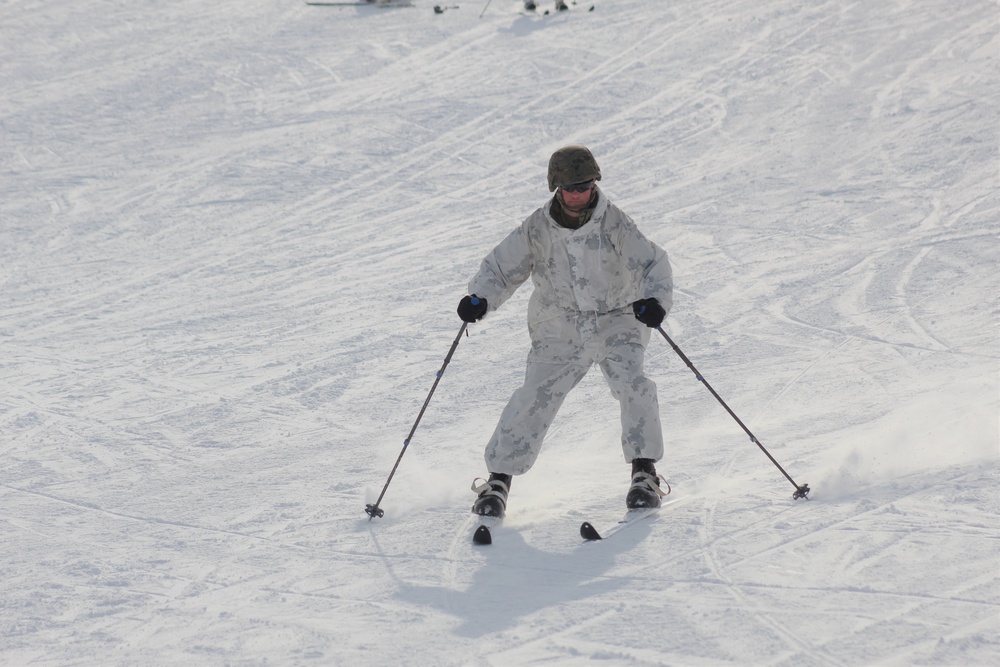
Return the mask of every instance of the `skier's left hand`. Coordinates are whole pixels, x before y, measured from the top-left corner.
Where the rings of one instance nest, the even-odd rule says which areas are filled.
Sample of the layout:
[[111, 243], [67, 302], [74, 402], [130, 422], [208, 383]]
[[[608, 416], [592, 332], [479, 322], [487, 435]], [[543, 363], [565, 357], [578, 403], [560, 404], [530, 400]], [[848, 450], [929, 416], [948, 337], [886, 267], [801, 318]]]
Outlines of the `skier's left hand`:
[[661, 306], [658, 300], [654, 298], [648, 298], [636, 301], [632, 304], [636, 319], [651, 328], [657, 328], [661, 325], [666, 313], [665, 309]]

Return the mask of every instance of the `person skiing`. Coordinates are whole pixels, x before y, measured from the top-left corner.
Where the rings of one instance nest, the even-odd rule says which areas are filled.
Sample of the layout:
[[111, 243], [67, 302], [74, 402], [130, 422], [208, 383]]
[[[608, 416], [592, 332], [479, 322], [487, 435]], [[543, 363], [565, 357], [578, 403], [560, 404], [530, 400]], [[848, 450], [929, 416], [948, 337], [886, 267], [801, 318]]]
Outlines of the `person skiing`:
[[528, 306], [528, 326], [531, 342], [524, 383], [510, 398], [484, 451], [489, 478], [472, 489], [479, 494], [471, 511], [482, 516], [503, 517], [513, 476], [526, 473], [534, 464], [547, 431], [569, 391], [578, 384], [594, 363], [598, 364], [621, 409], [621, 444], [625, 460], [632, 465], [632, 476], [625, 503], [629, 509], [657, 507], [663, 494], [655, 467], [664, 452], [655, 384], [643, 374], [644, 353], [652, 329], [660, 326], [672, 304], [672, 273], [667, 254], [639, 231], [632, 219], [611, 202], [597, 185], [602, 173], [590, 149], [572, 144], [556, 150], [549, 159], [547, 179], [552, 198], [531, 214], [485, 257], [457, 308], [459, 318], [473, 324], [501, 306], [530, 276], [534, 287]]

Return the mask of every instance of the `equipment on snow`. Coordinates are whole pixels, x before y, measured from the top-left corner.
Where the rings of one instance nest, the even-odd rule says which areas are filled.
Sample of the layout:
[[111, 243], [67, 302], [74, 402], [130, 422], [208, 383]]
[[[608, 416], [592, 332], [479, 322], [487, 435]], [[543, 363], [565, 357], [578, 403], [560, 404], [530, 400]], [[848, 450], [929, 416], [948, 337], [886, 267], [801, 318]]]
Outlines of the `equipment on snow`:
[[[537, 13], [537, 3], [533, 0], [524, 0], [523, 10], [520, 10], [519, 13], [526, 16], [539, 16]], [[556, 0], [554, 7], [557, 14], [571, 9], [568, 4], [562, 0]], [[480, 13], [479, 18], [483, 17], [492, 0], [488, 0]], [[545, 9], [542, 16], [550, 16], [550, 11]], [[595, 5], [591, 5], [588, 9], [592, 13], [595, 9]], [[571, 4], [576, 6], [577, 2], [574, 0]]]
[[811, 490], [807, 484], [799, 485], [793, 479], [760, 442], [695, 367], [693, 364], [661, 327], [656, 327], [657, 331], [662, 335], [675, 352], [688, 367], [725, 409], [730, 415], [749, 436], [752, 442], [758, 446], [761, 450], [795, 488], [792, 499], [809, 499], [808, 494]]
[[590, 522], [584, 521], [580, 527], [580, 534], [583, 539], [587, 541], [595, 541], [610, 538], [615, 534], [645, 519], [653, 516], [666, 507], [677, 503], [684, 498], [678, 498], [653, 508], [629, 510], [621, 520], [607, 529], [602, 533], [597, 531], [595, 527]]
[[460, 341], [462, 336], [466, 331], [468, 323], [463, 323], [440, 369], [437, 373], [431, 388], [409, 433], [404, 441], [403, 446], [377, 500], [374, 504], [366, 504], [365, 512], [371, 519], [384, 516], [384, 512], [380, 508], [380, 504], [408, 446], [445, 370], [450, 362]]
[[479, 517], [479, 521], [473, 535], [473, 544], [482, 546], [492, 544], [492, 529], [498, 526], [502, 523], [502, 519], [495, 517]]
[[477, 545], [488, 545], [492, 544], [492, 535], [490, 529], [486, 525], [482, 524], [477, 527], [477, 528], [473, 536], [473, 542]]
[[484, 480], [482, 484], [475, 484], [478, 479], [473, 481], [472, 490], [479, 495], [472, 508], [472, 512], [483, 517], [491, 517], [502, 518], [505, 513], [506, 504], [512, 479], [510, 475], [499, 473], [491, 473], [489, 480]]
[[550, 192], [554, 192], [558, 187], [592, 180], [601, 181], [601, 173], [599, 165], [591, 152], [587, 147], [579, 145], [569, 145], [559, 149], [552, 154], [549, 161], [547, 178]]
[[[524, 0], [524, 9], [527, 11], [535, 11], [537, 8], [537, 3], [532, 0]], [[555, 11], [565, 11], [569, 9], [569, 8], [563, 0], [556, 0], [555, 5]], [[547, 10], [545, 13], [548, 14]]]
[[[655, 507], [649, 508], [628, 510], [622, 519], [609, 527], [602, 532], [598, 532], [591, 522], [584, 521], [580, 527], [580, 535], [584, 540], [591, 541], [606, 539], [645, 519], [652, 517], [665, 507], [672, 505], [685, 499], [681, 497], [664, 503]], [[472, 537], [473, 544], [480, 546], [490, 545], [493, 541], [493, 529], [502, 524], [502, 518], [480, 516]]]

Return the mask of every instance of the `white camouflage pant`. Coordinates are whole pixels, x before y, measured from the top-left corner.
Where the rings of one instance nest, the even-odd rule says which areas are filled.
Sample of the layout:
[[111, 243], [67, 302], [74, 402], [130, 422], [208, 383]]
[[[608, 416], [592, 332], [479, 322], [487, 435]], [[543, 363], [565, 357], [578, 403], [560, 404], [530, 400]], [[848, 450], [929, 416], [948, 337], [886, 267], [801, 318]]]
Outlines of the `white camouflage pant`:
[[605, 314], [581, 313], [547, 321], [530, 327], [532, 347], [528, 357], [524, 384], [512, 395], [486, 448], [485, 457], [488, 471], [513, 475], [523, 474], [531, 468], [537, 458], [545, 435], [568, 393], [577, 385], [595, 362], [599, 365], [614, 397], [619, 401], [621, 410], [621, 443], [625, 462], [631, 462], [634, 458], [662, 459], [663, 443], [655, 383], [644, 376], [643, 365], [645, 347], [649, 340], [650, 330], [635, 319], [630, 308]]

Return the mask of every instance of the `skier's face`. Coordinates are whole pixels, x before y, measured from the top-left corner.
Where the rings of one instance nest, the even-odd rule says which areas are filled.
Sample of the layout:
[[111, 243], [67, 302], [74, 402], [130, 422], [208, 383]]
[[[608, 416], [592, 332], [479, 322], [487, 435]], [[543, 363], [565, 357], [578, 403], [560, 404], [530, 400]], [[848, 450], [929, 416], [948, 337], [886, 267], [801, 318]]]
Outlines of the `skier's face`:
[[585, 183], [575, 184], [568, 186], [559, 188], [559, 193], [563, 204], [564, 211], [576, 217], [585, 209], [590, 199], [593, 192], [594, 182], [590, 181]]

